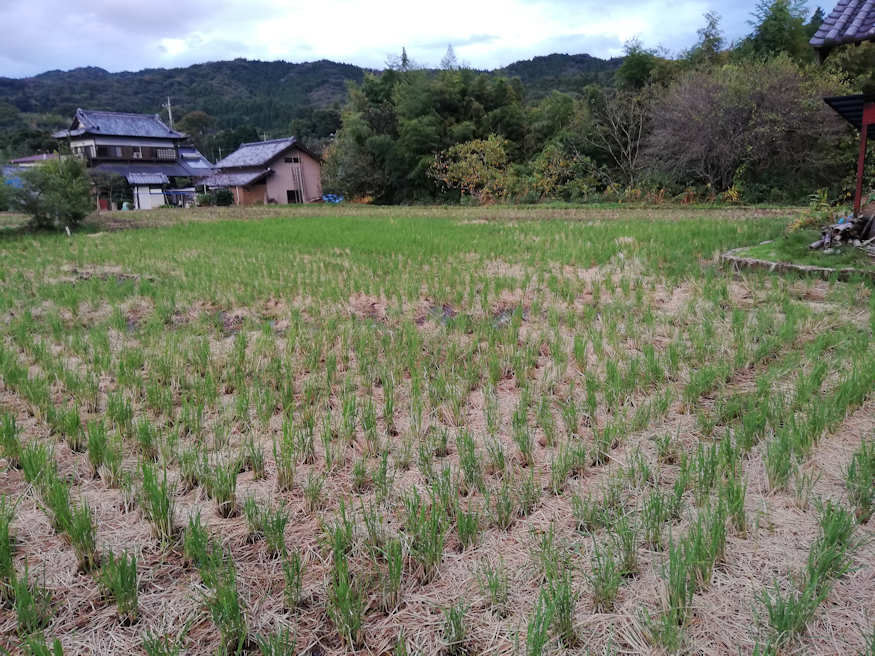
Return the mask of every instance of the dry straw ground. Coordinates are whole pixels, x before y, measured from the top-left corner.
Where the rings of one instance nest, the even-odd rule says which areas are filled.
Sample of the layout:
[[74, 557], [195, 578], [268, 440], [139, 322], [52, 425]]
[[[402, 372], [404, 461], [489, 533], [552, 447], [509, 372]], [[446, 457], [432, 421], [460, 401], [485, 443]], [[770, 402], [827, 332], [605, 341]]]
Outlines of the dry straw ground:
[[[114, 230], [143, 215], [101, 217], [98, 235], [0, 235], [3, 293], [0, 302], [0, 491], [11, 511], [11, 570], [0, 569], [0, 645], [16, 654], [59, 639], [65, 654], [179, 653], [638, 654], [869, 654], [875, 639], [875, 527], [863, 508], [872, 494], [872, 468], [858, 474], [875, 437], [875, 314], [871, 284], [732, 274], [715, 264], [716, 253], [779, 234], [789, 215], [780, 211], [580, 210], [260, 208], [147, 216], [151, 228]], [[119, 589], [106, 584], [109, 554], [136, 556], [135, 612], [122, 610]], [[83, 567], [83, 530], [64, 520], [57, 489], [69, 491], [69, 508], [86, 510], [95, 562]], [[792, 630], [766, 609], [778, 593], [802, 601], [809, 580], [815, 603], [789, 605], [804, 617]], [[823, 518], [855, 517], [850, 534], [831, 542]], [[24, 602], [43, 590], [50, 600], [43, 613]], [[810, 574], [825, 548], [836, 558]], [[46, 445], [47, 461], [33, 465], [39, 445]]]

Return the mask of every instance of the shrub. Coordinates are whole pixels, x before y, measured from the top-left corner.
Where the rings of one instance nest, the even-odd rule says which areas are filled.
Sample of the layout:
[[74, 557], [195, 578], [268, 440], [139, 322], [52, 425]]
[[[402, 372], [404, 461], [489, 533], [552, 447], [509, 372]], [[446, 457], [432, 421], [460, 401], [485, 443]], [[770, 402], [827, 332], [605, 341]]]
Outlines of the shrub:
[[486, 139], [477, 139], [457, 144], [435, 156], [435, 160], [428, 172], [433, 179], [452, 189], [459, 189], [481, 203], [485, 203], [504, 195], [508, 162], [507, 141], [498, 135], [492, 134]]
[[682, 184], [706, 184], [718, 191], [733, 187], [746, 201], [768, 199], [772, 188], [782, 188], [782, 193], [798, 196], [809, 190], [800, 186], [840, 179], [836, 172], [835, 144], [843, 126], [819, 98], [837, 92], [842, 84], [828, 72], [799, 66], [785, 55], [766, 60], [753, 59], [708, 70], [694, 70], [680, 77], [655, 104], [651, 116], [653, 129], [646, 143], [645, 156], [652, 168]]
[[73, 157], [50, 161], [21, 173], [22, 188], [15, 190], [12, 205], [18, 210], [31, 216], [31, 226], [37, 228], [54, 228], [75, 227], [92, 211], [91, 184], [84, 165]]
[[233, 195], [231, 191], [227, 189], [219, 189], [214, 192], [214, 204], [218, 206], [228, 206], [232, 205], [234, 200]]

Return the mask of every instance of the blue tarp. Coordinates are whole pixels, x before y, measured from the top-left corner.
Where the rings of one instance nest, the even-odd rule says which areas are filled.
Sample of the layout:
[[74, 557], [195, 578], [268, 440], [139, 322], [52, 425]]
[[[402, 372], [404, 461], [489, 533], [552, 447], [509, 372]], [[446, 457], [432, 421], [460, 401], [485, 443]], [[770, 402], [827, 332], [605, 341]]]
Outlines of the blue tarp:
[[333, 194], [323, 194], [322, 198], [323, 202], [336, 204], [341, 203], [344, 199], [343, 195]]
[[22, 188], [23, 184], [20, 174], [23, 169], [19, 167], [9, 166], [4, 166], [2, 169], [2, 174], [3, 182], [8, 185], [15, 188]]

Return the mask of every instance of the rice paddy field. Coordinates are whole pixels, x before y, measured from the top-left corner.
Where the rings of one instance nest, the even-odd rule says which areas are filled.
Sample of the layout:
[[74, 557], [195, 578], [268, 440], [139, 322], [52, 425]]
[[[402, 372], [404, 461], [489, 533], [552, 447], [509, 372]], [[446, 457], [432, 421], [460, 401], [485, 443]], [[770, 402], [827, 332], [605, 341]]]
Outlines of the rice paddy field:
[[[358, 209], [311, 207], [153, 217], [160, 227], [53, 235], [7, 231], [0, 239], [0, 644], [15, 654], [472, 654], [875, 654], [875, 298], [871, 284], [735, 273], [716, 265], [720, 252], [778, 237], [792, 216], [780, 210]], [[104, 224], [137, 226], [141, 215]]]

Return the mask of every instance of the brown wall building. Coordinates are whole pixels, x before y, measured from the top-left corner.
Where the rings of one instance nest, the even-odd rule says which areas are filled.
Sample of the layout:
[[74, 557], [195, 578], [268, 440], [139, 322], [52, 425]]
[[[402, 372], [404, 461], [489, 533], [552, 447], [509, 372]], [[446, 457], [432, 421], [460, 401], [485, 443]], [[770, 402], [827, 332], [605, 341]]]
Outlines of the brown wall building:
[[242, 144], [239, 149], [215, 164], [217, 172], [205, 180], [206, 185], [212, 188], [228, 188], [233, 195], [235, 204], [246, 205], [265, 203], [301, 203], [318, 201], [322, 198], [321, 165], [320, 159], [300, 145], [293, 136], [289, 138]]

